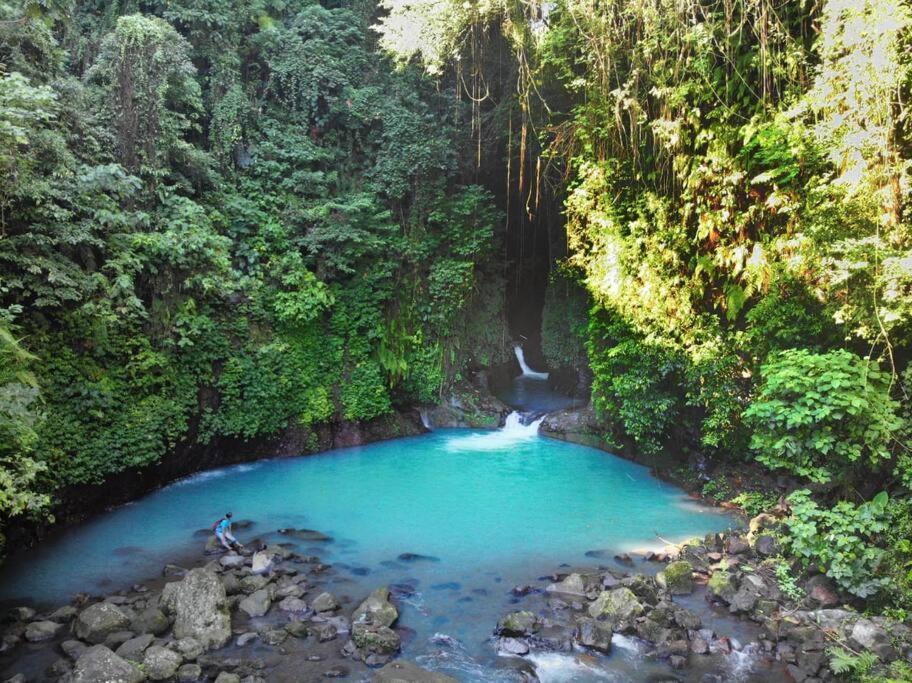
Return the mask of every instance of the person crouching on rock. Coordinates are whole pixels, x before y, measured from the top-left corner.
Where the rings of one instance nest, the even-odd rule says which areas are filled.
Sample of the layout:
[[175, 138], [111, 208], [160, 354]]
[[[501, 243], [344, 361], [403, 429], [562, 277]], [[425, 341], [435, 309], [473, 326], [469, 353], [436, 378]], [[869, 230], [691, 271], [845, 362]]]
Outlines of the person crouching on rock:
[[275, 560], [273, 553], [269, 552], [265, 543], [261, 543], [257, 551], [252, 557], [251, 570], [252, 574], [272, 575]]
[[216, 536], [222, 545], [228, 550], [233, 550], [243, 548], [243, 545], [239, 543], [233, 535], [231, 529], [231, 523], [232, 513], [228, 512], [227, 514], [212, 526]]

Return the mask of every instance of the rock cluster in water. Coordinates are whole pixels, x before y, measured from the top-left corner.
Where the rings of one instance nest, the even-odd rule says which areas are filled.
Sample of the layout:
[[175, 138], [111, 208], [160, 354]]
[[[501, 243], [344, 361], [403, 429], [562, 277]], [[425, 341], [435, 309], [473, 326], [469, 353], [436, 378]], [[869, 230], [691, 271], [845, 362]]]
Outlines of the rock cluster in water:
[[[399, 614], [386, 587], [379, 587], [352, 609], [345, 606], [345, 600], [318, 586], [329, 568], [316, 557], [299, 555], [278, 544], [257, 553], [228, 553], [190, 570], [167, 564], [162, 572], [167, 582], [158, 589], [142, 585], [96, 600], [80, 594], [72, 604], [41, 614], [26, 606], [9, 613], [0, 651], [13, 659], [20, 648], [33, 654], [40, 647], [51, 663], [35, 678], [80, 683], [138, 683], [142, 681], [215, 681], [219, 683], [260, 683], [274, 676], [288, 680], [315, 680], [353, 676], [388, 683], [454, 683], [452, 678], [424, 670], [408, 661], [392, 661], [400, 652], [401, 638], [395, 627]], [[330, 538], [312, 530], [282, 530], [289, 535], [315, 541]], [[22, 683], [30, 678], [20, 673], [7, 680]], [[209, 553], [213, 551], [211, 540], [206, 543]]]
[[[673, 670], [697, 666], [703, 656], [729, 655], [735, 650], [747, 653], [769, 671], [770, 679], [810, 683], [840, 679], [830, 667], [831, 651], [835, 646], [850, 652], [872, 652], [883, 665], [903, 657], [912, 662], [912, 628], [884, 617], [867, 617], [843, 605], [843, 598], [826, 576], [816, 575], [806, 582], [803, 601], [790, 600], [779, 587], [770, 558], [778, 552], [775, 536], [764, 531], [764, 525], [777, 520], [761, 516], [752, 521], [750, 533], [710, 534], [704, 540], [686, 543], [674, 557], [650, 552], [644, 559], [666, 563], [663, 569], [653, 576], [604, 569], [555, 575], [543, 592], [526, 585], [513, 589], [519, 601], [538, 598], [538, 609], [522, 608], [505, 615], [494, 629], [494, 643], [501, 653], [522, 657], [535, 652], [569, 652], [580, 647], [600, 654], [610, 654], [615, 633], [636, 639], [647, 656], [666, 661]], [[675, 597], [689, 595], [699, 589], [715, 609], [757, 624], [757, 641], [742, 644], [705, 626], [699, 614], [676, 603]], [[723, 672], [704, 674], [701, 680], [710, 683], [728, 680]], [[622, 565], [633, 561], [627, 555], [614, 557]]]

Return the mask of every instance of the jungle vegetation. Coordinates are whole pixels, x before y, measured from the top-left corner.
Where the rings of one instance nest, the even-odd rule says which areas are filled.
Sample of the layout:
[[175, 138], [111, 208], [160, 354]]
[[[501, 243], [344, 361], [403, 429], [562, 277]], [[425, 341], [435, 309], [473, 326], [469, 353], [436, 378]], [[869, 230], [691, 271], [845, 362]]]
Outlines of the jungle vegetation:
[[[45, 514], [55, 490], [154, 462], [181, 440], [265, 436], [287, 425], [376, 418], [400, 406], [434, 401], [467, 370], [505, 360], [503, 242], [546, 221], [551, 275], [542, 317], [542, 350], [552, 367], [589, 367], [593, 377], [591, 400], [606, 429], [653, 453], [676, 444], [717, 462], [755, 464], [794, 483], [783, 546], [795, 568], [818, 566], [848, 592], [903, 617], [912, 609], [912, 240], [910, 95], [912, 90], [912, 10], [904, 0], [494, 0], [204, 1], [5, 1], [0, 14], [0, 515]], [[741, 498], [762, 509], [764, 491], [744, 491]]]

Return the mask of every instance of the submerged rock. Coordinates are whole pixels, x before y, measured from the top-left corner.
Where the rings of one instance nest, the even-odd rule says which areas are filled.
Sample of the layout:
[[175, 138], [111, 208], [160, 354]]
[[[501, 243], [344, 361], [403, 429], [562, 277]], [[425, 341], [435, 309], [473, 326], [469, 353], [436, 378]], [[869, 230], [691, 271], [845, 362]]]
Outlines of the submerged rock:
[[450, 677], [443, 674], [426, 670], [409, 661], [403, 660], [397, 660], [388, 664], [376, 672], [373, 681], [377, 683], [457, 683], [456, 679]]
[[94, 644], [104, 643], [108, 636], [116, 632], [126, 630], [130, 624], [130, 616], [121, 608], [108, 602], [102, 602], [91, 605], [78, 614], [74, 627], [74, 631], [78, 638]]
[[333, 611], [339, 608], [339, 605], [335, 597], [330, 592], [323, 592], [315, 598], [312, 603], [312, 607], [314, 611], [320, 613]]
[[55, 636], [62, 627], [62, 624], [52, 621], [37, 621], [29, 624], [26, 628], [24, 635], [25, 639], [30, 642], [39, 642], [51, 639]]
[[176, 638], [192, 637], [199, 641], [205, 649], [223, 647], [231, 639], [231, 631], [227, 597], [224, 586], [213, 572], [205, 569], [194, 569], [189, 572], [182, 581], [166, 584], [161, 600], [164, 610], [175, 615], [173, 633]]
[[144, 674], [136, 667], [117, 655], [104, 645], [95, 645], [84, 652], [79, 658], [76, 663], [73, 675], [73, 683], [139, 683], [145, 679]]
[[334, 539], [330, 536], [315, 530], [307, 529], [284, 528], [277, 531], [281, 534], [286, 535], [299, 540], [310, 542], [329, 542]]
[[398, 559], [405, 562], [439, 562], [440, 558], [409, 552], [399, 554]]

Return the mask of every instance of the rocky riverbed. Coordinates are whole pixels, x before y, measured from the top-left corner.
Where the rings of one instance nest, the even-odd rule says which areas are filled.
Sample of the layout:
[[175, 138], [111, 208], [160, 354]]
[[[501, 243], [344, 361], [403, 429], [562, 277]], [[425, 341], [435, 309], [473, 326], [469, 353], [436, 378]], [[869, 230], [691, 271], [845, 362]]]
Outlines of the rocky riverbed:
[[[322, 589], [323, 578], [333, 571], [317, 557], [298, 555], [282, 545], [272, 545], [255, 555], [248, 551], [220, 553], [211, 540], [207, 544], [208, 562], [191, 570], [171, 563], [164, 567], [162, 580], [154, 585], [139, 585], [101, 598], [77, 595], [71, 604], [41, 612], [29, 607], [16, 607], [7, 614], [0, 648], [6, 680], [15, 683], [36, 680], [71, 681], [75, 683], [162, 681], [216, 681], [220, 683], [258, 683], [262, 681], [314, 681], [328, 679], [445, 683], [455, 679], [423, 670], [409, 661], [392, 661], [401, 649], [401, 631], [396, 629], [399, 614], [388, 587], [380, 586], [360, 602]], [[271, 560], [272, 567], [267, 573], [253, 573], [253, 565], [264, 558]], [[319, 533], [309, 530], [282, 530], [295, 537], [301, 533], [311, 540]]]
[[[779, 551], [772, 530], [778, 522], [775, 515], [765, 514], [753, 519], [747, 533], [713, 534], [664, 553], [649, 553], [641, 560], [665, 563], [656, 575], [607, 569], [574, 571], [543, 578], [548, 585], [516, 587], [519, 609], [504, 616], [495, 629], [501, 653], [530, 658], [541, 652], [585, 650], [606, 656], [621, 643], [629, 647], [632, 640], [646, 658], [667, 662], [673, 673], [649, 680], [719, 682], [731, 680], [817, 682], [843, 680], [830, 667], [834, 651], [841, 650], [850, 655], [869, 651], [876, 657], [875, 670], [901, 658], [912, 662], [912, 630], [905, 624], [882, 617], [869, 617], [856, 610], [824, 575], [810, 576], [801, 588], [802, 600], [793, 599], [784, 594], [774, 573], [773, 555]], [[721, 614], [737, 618], [746, 625], [740, 635], [749, 634], [750, 641], [729, 636], [733, 624]], [[612, 559], [634, 564], [634, 558], [623, 556]]]
[[[160, 580], [101, 597], [77, 596], [70, 604], [39, 612], [29, 607], [13, 608], [7, 616], [2, 638], [2, 670], [7, 681], [54, 680], [84, 683], [106, 681], [216, 681], [220, 683], [257, 683], [261, 681], [314, 681], [337, 678], [361, 681], [442, 683], [455, 680], [398, 658], [409, 626], [400, 623], [396, 587], [379, 586], [368, 595], [352, 597], [331, 592], [329, 579], [335, 570], [315, 556], [297, 554], [284, 544], [270, 545], [255, 558], [250, 551], [220, 553], [210, 537], [202, 564], [193, 568], [166, 564]], [[607, 557], [593, 550], [592, 560], [606, 563], [529, 579], [531, 584], [512, 588], [516, 608], [493, 625], [490, 644], [518, 680], [535, 681], [542, 657], [570, 654], [596, 669], [610, 664], [612, 652], [619, 647], [636, 650], [644, 662], [652, 662], [648, 680], [713, 682], [726, 680], [810, 682], [837, 680], [829, 661], [834, 647], [852, 652], [871, 651], [881, 664], [912, 656], [910, 628], [880, 617], [868, 618], [853, 610], [823, 576], [812, 577], [803, 585], [804, 599], [793, 601], [779, 588], [771, 558], [776, 554], [775, 515], [760, 515], [744, 533], [715, 534], [665, 552]], [[283, 529], [282, 535], [314, 541], [323, 535], [310, 529]], [[267, 573], [253, 573], [265, 557], [273, 565]]]

